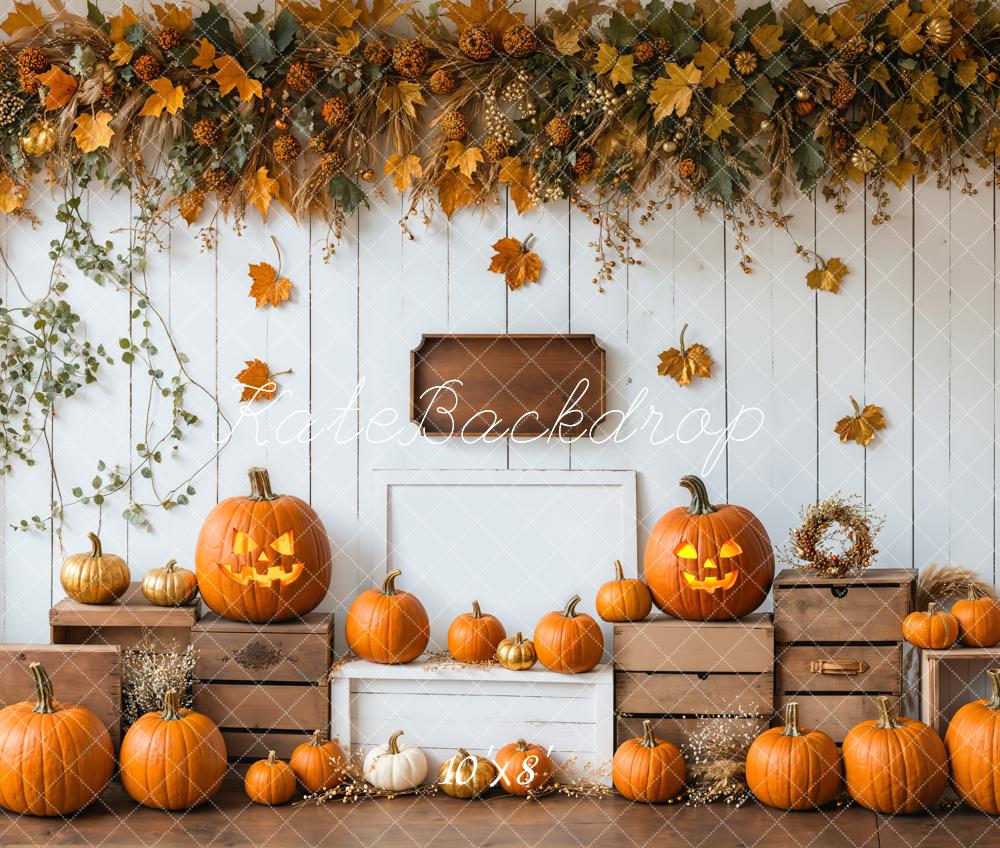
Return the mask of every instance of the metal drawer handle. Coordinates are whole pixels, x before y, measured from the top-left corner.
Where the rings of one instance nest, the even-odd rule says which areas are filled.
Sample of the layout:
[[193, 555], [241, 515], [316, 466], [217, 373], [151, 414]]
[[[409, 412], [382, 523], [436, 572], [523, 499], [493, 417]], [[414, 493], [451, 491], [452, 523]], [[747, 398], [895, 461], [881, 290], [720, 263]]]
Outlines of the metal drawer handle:
[[869, 664], [861, 660], [840, 662], [825, 660], [814, 660], [809, 662], [809, 668], [810, 672], [815, 673], [832, 675], [851, 676], [864, 673], [869, 669]]

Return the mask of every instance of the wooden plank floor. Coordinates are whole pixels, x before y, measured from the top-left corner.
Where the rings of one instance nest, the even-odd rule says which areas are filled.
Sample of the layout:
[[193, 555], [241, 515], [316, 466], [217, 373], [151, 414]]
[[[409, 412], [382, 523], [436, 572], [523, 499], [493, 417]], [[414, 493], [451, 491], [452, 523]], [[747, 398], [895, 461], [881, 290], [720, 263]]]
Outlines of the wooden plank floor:
[[1000, 844], [1000, 821], [960, 807], [940, 816], [878, 817], [858, 807], [837, 808], [821, 813], [785, 813], [754, 805], [736, 809], [723, 805], [700, 807], [635, 805], [618, 798], [596, 800], [550, 797], [539, 803], [501, 797], [467, 803], [441, 796], [429, 799], [400, 798], [390, 801], [302, 808], [266, 808], [249, 804], [237, 779], [229, 780], [213, 803], [183, 814], [172, 814], [136, 807], [114, 783], [98, 804], [67, 821], [0, 814], [0, 843], [3, 847], [48, 845], [130, 846], [281, 846], [491, 846], [592, 846], [635, 848], [642, 846], [737, 846], [741, 848], [891, 848], [965, 846], [994, 846]]

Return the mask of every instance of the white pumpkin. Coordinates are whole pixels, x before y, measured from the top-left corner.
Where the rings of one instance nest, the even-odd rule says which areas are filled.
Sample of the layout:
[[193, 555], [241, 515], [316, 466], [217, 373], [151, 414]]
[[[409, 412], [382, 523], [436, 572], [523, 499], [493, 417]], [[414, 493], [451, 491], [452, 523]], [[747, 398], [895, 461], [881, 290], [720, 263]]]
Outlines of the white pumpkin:
[[422, 784], [427, 774], [428, 766], [425, 755], [419, 748], [397, 742], [403, 731], [396, 731], [390, 738], [387, 744], [378, 746], [371, 750], [364, 760], [363, 777], [376, 788], [392, 791], [400, 791], [413, 788]]

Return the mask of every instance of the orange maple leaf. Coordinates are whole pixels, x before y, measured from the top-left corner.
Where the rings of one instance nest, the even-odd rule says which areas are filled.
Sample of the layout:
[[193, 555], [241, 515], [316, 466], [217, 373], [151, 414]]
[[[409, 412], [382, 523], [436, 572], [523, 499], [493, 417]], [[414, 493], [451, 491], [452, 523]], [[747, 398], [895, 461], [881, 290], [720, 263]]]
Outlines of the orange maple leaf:
[[236, 375], [236, 380], [243, 389], [239, 402], [270, 400], [275, 396], [277, 389], [277, 384], [274, 378], [283, 374], [291, 373], [290, 369], [282, 372], [270, 373], [268, 364], [259, 359], [245, 360], [247, 367]]
[[279, 180], [269, 177], [267, 168], [262, 166], [257, 170], [246, 189], [246, 197], [258, 210], [265, 217], [272, 199], [280, 193]]
[[256, 308], [269, 305], [275, 307], [289, 300], [293, 285], [288, 278], [279, 276], [280, 272], [267, 262], [263, 262], [256, 264], [248, 263], [248, 274], [253, 281], [248, 294], [255, 299]]
[[1, 174], [0, 179], [0, 211], [7, 214], [24, 207], [28, 194], [28, 186], [16, 182], [10, 174]]
[[262, 98], [262, 83], [258, 80], [251, 80], [248, 76], [246, 71], [234, 57], [227, 55], [222, 55], [214, 59], [214, 65], [218, 70], [213, 76], [219, 87], [220, 94], [225, 95], [234, 89], [238, 90], [240, 101], [251, 101], [254, 97]]
[[77, 91], [78, 84], [76, 78], [66, 73], [53, 64], [49, 70], [37, 76], [38, 80], [46, 87], [47, 91], [44, 106], [45, 111], [51, 111], [65, 106]]
[[149, 83], [154, 93], [148, 97], [139, 113], [140, 116], [160, 117], [165, 109], [169, 115], [175, 115], [184, 105], [184, 88], [179, 85], [174, 87], [168, 78], [161, 77]]
[[711, 376], [712, 358], [703, 344], [697, 343], [685, 345], [685, 333], [689, 325], [685, 324], [681, 330], [678, 348], [670, 348], [659, 354], [660, 362], [657, 368], [658, 375], [668, 376], [675, 380], [680, 387], [691, 383], [694, 377], [707, 378]]
[[523, 23], [526, 17], [524, 13], [510, 13], [508, 0], [472, 0], [467, 4], [454, 0], [443, 0], [440, 5], [445, 9], [444, 16], [451, 20], [459, 31], [474, 25], [485, 25], [493, 33], [497, 46], [501, 43], [503, 32], [511, 25]]
[[488, 271], [503, 274], [507, 285], [512, 291], [520, 288], [526, 281], [537, 282], [542, 268], [540, 257], [528, 249], [532, 237], [530, 233], [523, 242], [511, 237], [502, 238], [493, 244], [494, 253]]
[[85, 112], [77, 116], [75, 123], [75, 128], [71, 134], [80, 150], [85, 153], [89, 153], [101, 148], [108, 147], [115, 131], [109, 126], [113, 117], [111, 113], [102, 110], [95, 115]]
[[192, 61], [192, 65], [206, 70], [211, 68], [214, 64], [217, 54], [215, 46], [205, 38], [202, 38], [199, 43], [199, 52]]
[[45, 26], [45, 19], [39, 8], [33, 3], [20, 3], [15, 1], [13, 5], [14, 9], [4, 19], [0, 26], [7, 34], [12, 36], [21, 29], [28, 27], [40, 28]]
[[470, 178], [458, 171], [448, 170], [441, 174], [436, 183], [438, 189], [439, 203], [449, 220], [457, 208], [472, 204], [475, 198], [474, 183]]
[[522, 214], [534, 205], [530, 190], [533, 177], [533, 170], [532, 166], [522, 162], [518, 157], [510, 156], [501, 160], [498, 178], [499, 183], [508, 185], [511, 199], [514, 200], [518, 214]]
[[853, 442], [866, 446], [874, 439], [877, 431], [885, 429], [886, 425], [883, 410], [880, 406], [869, 404], [861, 408], [855, 398], [849, 397], [853, 410], [853, 414], [842, 418], [835, 424], [835, 431], [840, 439], [841, 443]]

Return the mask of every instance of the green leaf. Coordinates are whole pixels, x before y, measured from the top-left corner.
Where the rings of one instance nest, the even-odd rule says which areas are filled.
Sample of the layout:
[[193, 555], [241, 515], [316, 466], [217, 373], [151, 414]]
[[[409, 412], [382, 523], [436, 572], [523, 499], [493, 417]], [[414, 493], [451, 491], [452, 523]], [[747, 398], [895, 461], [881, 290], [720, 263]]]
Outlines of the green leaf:
[[792, 154], [792, 159], [796, 166], [796, 177], [802, 189], [807, 192], [814, 187], [817, 179], [824, 167], [823, 153], [821, 145], [810, 135], [798, 137]]
[[253, 26], [244, 32], [247, 47], [252, 58], [259, 64], [267, 64], [277, 58], [277, 52], [269, 34], [268, 34], [259, 24]]
[[294, 18], [287, 9], [282, 9], [275, 21], [271, 34], [275, 46], [280, 53], [285, 53], [295, 40], [297, 35], [298, 28]]
[[88, 0], [87, 7], [87, 19], [97, 26], [106, 31], [108, 30], [108, 26], [106, 18], [100, 9], [92, 0]]
[[363, 202], [367, 207], [367, 199], [365, 194], [356, 184], [345, 175], [337, 175], [330, 180], [329, 187], [331, 197], [341, 205], [347, 215], [352, 214]]

